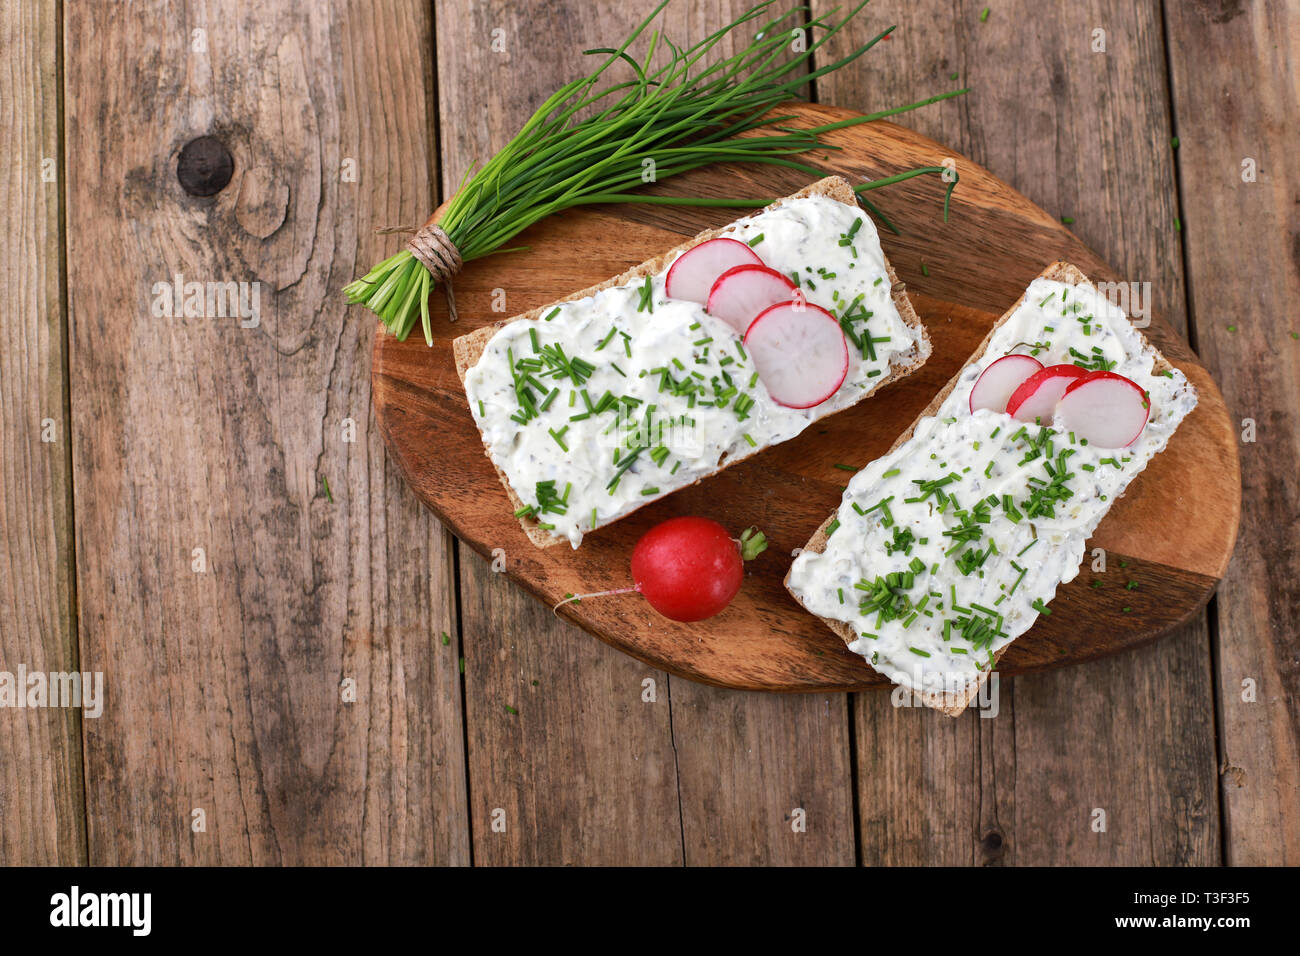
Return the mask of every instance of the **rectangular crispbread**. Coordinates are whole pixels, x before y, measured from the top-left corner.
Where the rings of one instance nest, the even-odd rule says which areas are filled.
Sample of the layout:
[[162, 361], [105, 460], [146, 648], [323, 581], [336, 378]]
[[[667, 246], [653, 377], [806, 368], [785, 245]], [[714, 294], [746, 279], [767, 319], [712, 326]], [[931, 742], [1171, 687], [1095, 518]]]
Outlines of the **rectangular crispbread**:
[[[463, 385], [469, 371], [479, 360], [491, 339], [499, 329], [512, 322], [538, 318], [563, 302], [583, 299], [605, 289], [626, 284], [660, 272], [679, 254], [696, 245], [725, 234], [729, 225], [717, 229], [707, 230], [663, 253], [598, 284], [508, 319], [485, 326], [453, 340], [452, 346], [458, 374]], [[921, 333], [912, 361], [891, 366], [888, 373], [881, 376], [846, 409], [886, 385], [907, 375], [923, 364], [930, 354], [929, 337], [907, 296], [905, 288], [881, 250], [891, 286], [891, 296], [904, 323]], [[833, 176], [815, 182], [791, 195], [775, 201], [759, 212], [770, 211], [791, 200], [817, 195], [830, 198], [860, 210], [853, 187], [842, 177]], [[538, 527], [538, 518], [525, 516], [519, 519], [525, 534], [537, 547], [549, 547], [565, 540]], [[512, 488], [504, 472], [492, 463], [515, 511], [526, 506]], [[705, 478], [761, 450], [762, 446], [742, 454], [736, 455], [719, 468], [701, 477]], [[745, 218], [760, 213], [749, 213]]]
[[[983, 357], [995, 332], [1020, 308], [1028, 292], [1027, 286], [1026, 291], [995, 323], [977, 349], [905, 431], [897, 439], [885, 454], [890, 454], [909, 440], [920, 422], [936, 413], [958, 383], [964, 371]], [[975, 697], [992, 668], [969, 684], [963, 692], [913, 693], [926, 705], [953, 717], [961, 714]], [[1092, 284], [1087, 276], [1074, 265], [1063, 261], [1056, 261], [1043, 270], [1037, 278], [1060, 281], [1071, 285]], [[819, 553], [824, 552], [828, 540], [827, 529], [838, 513], [838, 506], [811, 537], [804, 549]], [[819, 618], [847, 644], [851, 644], [858, 636], [852, 626], [846, 622], [825, 618]], [[1174, 368], [1152, 345], [1155, 356], [1154, 371], [1158, 372]], [[790, 571], [786, 573], [785, 585], [797, 602], [799, 598], [789, 586]], [[995, 654], [995, 661], [999, 659], [1009, 643]], [[1149, 341], [1138, 331], [1143, 343], [1150, 346]]]

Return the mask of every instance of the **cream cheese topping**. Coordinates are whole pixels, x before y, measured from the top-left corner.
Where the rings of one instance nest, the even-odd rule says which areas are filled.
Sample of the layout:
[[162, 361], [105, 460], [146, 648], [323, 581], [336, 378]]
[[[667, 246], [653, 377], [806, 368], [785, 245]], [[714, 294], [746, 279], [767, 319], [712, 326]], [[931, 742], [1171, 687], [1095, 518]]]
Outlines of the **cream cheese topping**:
[[[922, 419], [908, 442], [859, 471], [847, 485], [824, 552], [804, 551], [794, 560], [788, 584], [807, 609], [820, 616], [849, 623], [859, 636], [848, 646], [894, 682], [922, 692], [962, 691], [992, 665], [994, 655], [1031, 626], [1061, 585], [1076, 577], [1090, 536], [1111, 505], [1167, 442], [1180, 422], [1197, 404], [1196, 392], [1180, 371], [1155, 372], [1155, 356], [1122, 312], [1091, 285], [1072, 285], [1040, 278], [1033, 281], [1020, 305], [993, 336], [982, 358], [965, 370], [935, 416]], [[1123, 449], [1093, 448], [1054, 422], [1030, 426], [994, 410], [969, 411], [970, 390], [988, 364], [1011, 352], [1030, 353], [1045, 365], [1072, 363], [1107, 369], [1128, 377], [1149, 393], [1149, 421], [1136, 442]]]
[[850, 366], [842, 386], [826, 401], [810, 409], [791, 409], [773, 401], [736, 333], [697, 304], [665, 295], [667, 268], [651, 277], [558, 305], [537, 319], [519, 320], [500, 328], [466, 376], [466, 393], [489, 455], [542, 528], [578, 547], [585, 533], [709, 474], [720, 466], [797, 435], [812, 422], [867, 395], [892, 367], [928, 355], [928, 342], [899, 316], [875, 225], [863, 211], [822, 196], [808, 196], [735, 222], [721, 234], [750, 244], [768, 266], [796, 280], [807, 301], [831, 311], [850, 332]]

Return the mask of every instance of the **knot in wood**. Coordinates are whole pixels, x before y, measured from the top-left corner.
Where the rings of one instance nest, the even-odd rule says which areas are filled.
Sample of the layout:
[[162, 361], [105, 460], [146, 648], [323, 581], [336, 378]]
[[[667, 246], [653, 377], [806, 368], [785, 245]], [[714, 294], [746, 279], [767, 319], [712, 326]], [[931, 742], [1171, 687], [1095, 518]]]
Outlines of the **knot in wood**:
[[425, 266], [436, 281], [445, 283], [460, 270], [463, 264], [461, 254], [444, 230], [439, 225], [425, 225], [407, 242], [407, 247], [417, 259]]
[[230, 181], [233, 174], [234, 162], [231, 153], [221, 140], [213, 136], [205, 135], [192, 140], [183, 147], [178, 157], [177, 176], [182, 187], [190, 195], [204, 197], [219, 193]]

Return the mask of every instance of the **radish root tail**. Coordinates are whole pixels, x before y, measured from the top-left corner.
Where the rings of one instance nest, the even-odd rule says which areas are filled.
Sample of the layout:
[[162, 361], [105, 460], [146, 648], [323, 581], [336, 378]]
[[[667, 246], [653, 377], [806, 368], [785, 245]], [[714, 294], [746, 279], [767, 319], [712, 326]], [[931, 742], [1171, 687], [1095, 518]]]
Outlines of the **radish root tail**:
[[625, 594], [638, 592], [638, 587], [632, 587], [573, 595], [568, 596], [553, 606], [553, 612], [558, 618], [558, 609], [565, 604], [578, 602], [586, 598]]

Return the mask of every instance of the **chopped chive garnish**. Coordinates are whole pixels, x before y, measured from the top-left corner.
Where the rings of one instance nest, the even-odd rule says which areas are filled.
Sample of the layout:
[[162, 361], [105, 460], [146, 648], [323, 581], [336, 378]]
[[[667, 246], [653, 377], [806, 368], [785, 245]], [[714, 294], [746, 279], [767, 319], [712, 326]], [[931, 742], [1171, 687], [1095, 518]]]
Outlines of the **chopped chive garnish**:
[[752, 248], [763, 241], [765, 237], [764, 233], [760, 233], [752, 239], [748, 241], [747, 245]]
[[651, 276], [647, 275], [641, 288], [640, 293], [640, 299], [637, 310], [638, 312], [647, 311], [653, 313], [653, 302], [652, 298], [653, 290]]

